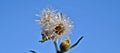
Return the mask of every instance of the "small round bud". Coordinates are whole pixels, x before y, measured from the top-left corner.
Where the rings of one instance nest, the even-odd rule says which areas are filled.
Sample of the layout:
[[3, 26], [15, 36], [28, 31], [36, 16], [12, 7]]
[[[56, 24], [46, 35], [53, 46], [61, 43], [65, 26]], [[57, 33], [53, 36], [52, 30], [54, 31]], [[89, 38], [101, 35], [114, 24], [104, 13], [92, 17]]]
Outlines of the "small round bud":
[[60, 45], [60, 50], [64, 52], [68, 51], [70, 48], [70, 40], [68, 39], [66, 40], [64, 40]]

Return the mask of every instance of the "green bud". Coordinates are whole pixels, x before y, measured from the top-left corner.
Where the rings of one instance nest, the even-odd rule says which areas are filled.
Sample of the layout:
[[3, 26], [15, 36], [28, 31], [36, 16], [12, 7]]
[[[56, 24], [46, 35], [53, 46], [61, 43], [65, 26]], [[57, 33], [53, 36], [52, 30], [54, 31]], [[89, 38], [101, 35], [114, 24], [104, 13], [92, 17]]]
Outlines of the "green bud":
[[70, 48], [70, 40], [68, 39], [66, 40], [64, 40], [60, 45], [60, 50], [64, 52], [68, 51]]

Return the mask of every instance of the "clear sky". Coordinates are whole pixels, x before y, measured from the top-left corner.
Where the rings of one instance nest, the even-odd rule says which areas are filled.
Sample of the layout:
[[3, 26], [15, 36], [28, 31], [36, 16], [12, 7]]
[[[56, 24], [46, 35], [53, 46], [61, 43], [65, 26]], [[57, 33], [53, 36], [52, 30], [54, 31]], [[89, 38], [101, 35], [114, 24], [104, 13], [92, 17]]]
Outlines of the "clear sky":
[[0, 0], [0, 53], [30, 53], [29, 50], [34, 50], [40, 53], [55, 53], [55, 49], [53, 43], [50, 41], [48, 41], [42, 44], [37, 41], [41, 39], [40, 32], [41, 32], [39, 24], [38, 24], [34, 21], [38, 19], [39, 18], [34, 15], [42, 11], [42, 9], [49, 7], [51, 7], [55, 9], [57, 9], [65, 15], [69, 17], [74, 23], [73, 22], [74, 27], [70, 36], [72, 44], [81, 36], [84, 36], [84, 38], [76, 47], [72, 49], [65, 53], [120, 53], [120, 0], [73, 0], [75, 1], [69, 0]]

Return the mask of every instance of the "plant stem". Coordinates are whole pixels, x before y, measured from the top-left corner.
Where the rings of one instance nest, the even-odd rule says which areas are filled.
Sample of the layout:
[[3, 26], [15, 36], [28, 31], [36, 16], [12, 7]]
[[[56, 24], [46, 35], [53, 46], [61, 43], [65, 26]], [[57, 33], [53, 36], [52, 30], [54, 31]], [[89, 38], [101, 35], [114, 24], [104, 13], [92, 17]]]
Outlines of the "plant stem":
[[81, 36], [77, 42], [70, 47], [70, 49], [76, 46], [83, 38], [83, 36]]
[[58, 52], [58, 47], [56, 41], [54, 41], [55, 49], [56, 49], [56, 53]]
[[[54, 40], [55, 50], [56, 48], [56, 53], [65, 53], [63, 52], [58, 50], [58, 47], [56, 42]], [[71, 46], [70, 49], [76, 46], [83, 38], [83, 36], [81, 36], [76, 43]]]
[[54, 40], [55, 50], [56, 48], [56, 53], [63, 53], [63, 52], [58, 50], [58, 47], [56, 42]]

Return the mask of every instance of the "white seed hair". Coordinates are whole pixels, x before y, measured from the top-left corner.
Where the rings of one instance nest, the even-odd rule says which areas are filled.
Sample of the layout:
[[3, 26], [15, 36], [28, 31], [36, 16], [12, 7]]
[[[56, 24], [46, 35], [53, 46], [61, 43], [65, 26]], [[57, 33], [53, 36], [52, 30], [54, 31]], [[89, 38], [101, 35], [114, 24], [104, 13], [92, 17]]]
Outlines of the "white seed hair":
[[[49, 39], [55, 41], [59, 40], [60, 38], [60, 40], [63, 39], [69, 38], [70, 33], [71, 35], [71, 30], [73, 27], [72, 23], [70, 19], [68, 19], [68, 17], [63, 16], [62, 13], [58, 12], [57, 12], [53, 9], [51, 9], [47, 8], [43, 10], [42, 15], [38, 16], [40, 15], [37, 15], [40, 19], [36, 21], [41, 25], [42, 32], [44, 32], [48, 35], [44, 35], [45, 37], [43, 38]], [[64, 28], [64, 31], [60, 34], [55, 33], [54, 28], [55, 30], [55, 26], [56, 28], [59, 24], [63, 24]]]

